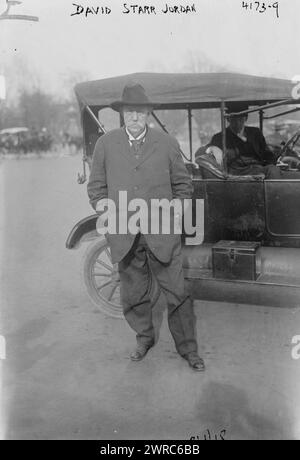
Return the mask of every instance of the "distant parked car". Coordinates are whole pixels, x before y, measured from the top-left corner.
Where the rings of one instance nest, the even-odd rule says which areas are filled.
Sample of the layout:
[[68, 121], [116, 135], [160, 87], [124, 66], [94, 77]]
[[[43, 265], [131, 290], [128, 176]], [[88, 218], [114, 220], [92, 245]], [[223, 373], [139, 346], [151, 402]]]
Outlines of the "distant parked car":
[[0, 131], [0, 148], [3, 153], [20, 153], [25, 154], [31, 152], [35, 152], [48, 151], [51, 147], [53, 143], [52, 137], [45, 128], [40, 131], [35, 129], [31, 129], [24, 127], [15, 127], [4, 129]]
[[13, 128], [8, 128], [0, 130], [0, 149], [2, 153], [9, 153], [19, 151], [20, 147], [28, 135], [29, 129], [25, 127], [15, 127]]

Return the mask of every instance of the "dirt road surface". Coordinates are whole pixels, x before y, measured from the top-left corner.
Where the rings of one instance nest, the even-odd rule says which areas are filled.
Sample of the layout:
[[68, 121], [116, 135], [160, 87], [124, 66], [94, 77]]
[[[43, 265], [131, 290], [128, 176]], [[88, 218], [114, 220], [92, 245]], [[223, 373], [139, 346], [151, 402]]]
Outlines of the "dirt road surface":
[[102, 314], [87, 296], [80, 272], [85, 247], [72, 251], [64, 248], [67, 235], [78, 220], [92, 213], [88, 203], [85, 186], [76, 184], [77, 172], [80, 168], [80, 157], [3, 160], [0, 165], [1, 199], [1, 288], [0, 333], [6, 340], [6, 359], [0, 360], [0, 388], [1, 392], [0, 437], [7, 439], [189, 439], [194, 436], [203, 439], [209, 436], [228, 439], [261, 439], [300, 438], [300, 360], [292, 359], [292, 337], [300, 334], [300, 314], [298, 309], [257, 307], [196, 301], [197, 328], [200, 351], [206, 362], [207, 370], [202, 374], [194, 373], [176, 353], [168, 328], [162, 300], [154, 312], [160, 340], [141, 363], [130, 362], [129, 355], [135, 343], [134, 334], [123, 320], [113, 319]]

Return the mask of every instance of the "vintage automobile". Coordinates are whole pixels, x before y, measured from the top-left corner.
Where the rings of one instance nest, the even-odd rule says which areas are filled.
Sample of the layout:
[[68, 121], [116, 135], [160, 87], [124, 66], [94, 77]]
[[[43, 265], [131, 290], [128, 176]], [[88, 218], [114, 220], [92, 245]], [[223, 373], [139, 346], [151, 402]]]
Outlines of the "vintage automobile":
[[28, 136], [29, 129], [25, 127], [14, 127], [12, 128], [8, 128], [0, 130], [0, 148], [2, 152], [6, 152], [17, 151], [20, 147], [26, 138], [27, 134]]
[[[300, 178], [285, 180], [265, 180], [263, 176], [231, 176], [227, 174], [226, 161], [226, 103], [236, 101], [246, 102], [250, 109], [242, 113], [255, 114], [259, 128], [263, 130], [264, 120], [275, 118], [300, 110], [292, 96], [293, 84], [286, 80], [228, 73], [172, 74], [140, 73], [78, 84], [75, 89], [81, 113], [84, 143], [83, 174], [78, 176], [79, 183], [84, 183], [87, 178], [86, 164], [90, 165], [96, 140], [106, 131], [101, 120], [101, 111], [120, 97], [124, 85], [129, 81], [140, 82], [155, 103], [152, 115], [155, 122], [162, 130], [168, 131], [158, 115], [180, 110], [186, 112], [188, 123], [189, 155], [182, 152], [193, 181], [194, 189], [193, 203], [199, 207], [203, 217], [197, 222], [196, 233], [183, 235], [183, 247], [185, 279], [195, 299], [211, 300], [269, 306], [296, 307], [300, 306]], [[83, 265], [83, 275], [89, 295], [102, 311], [113, 317], [122, 317], [122, 308], [120, 302], [118, 269], [111, 263], [110, 250], [105, 239], [96, 233], [97, 214], [93, 214], [84, 218], [74, 226], [67, 239], [66, 245], [67, 249], [74, 249], [84, 242], [89, 242]], [[194, 162], [194, 153], [200, 145], [193, 147], [192, 130], [193, 111], [217, 109], [223, 134], [223, 167], [217, 168], [204, 158]], [[300, 157], [300, 130], [280, 149], [278, 168], [294, 169], [293, 159]], [[153, 299], [158, 299], [159, 289], [154, 280], [152, 288]], [[120, 126], [124, 122], [120, 116]]]
[[10, 153], [25, 154], [35, 152], [39, 152], [48, 151], [51, 147], [53, 143], [53, 140], [51, 136], [47, 131], [45, 127], [40, 131], [36, 129], [30, 129], [26, 127], [14, 127], [0, 130], [0, 147], [1, 153]]

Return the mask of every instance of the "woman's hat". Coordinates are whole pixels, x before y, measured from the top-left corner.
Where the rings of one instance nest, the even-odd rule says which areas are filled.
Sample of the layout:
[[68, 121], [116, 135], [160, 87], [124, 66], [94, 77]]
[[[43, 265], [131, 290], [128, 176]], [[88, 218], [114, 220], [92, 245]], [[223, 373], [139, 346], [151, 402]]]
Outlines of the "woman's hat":
[[154, 104], [150, 102], [150, 101], [142, 85], [134, 83], [132, 84], [128, 84], [124, 87], [122, 95], [122, 99], [111, 103], [112, 109], [119, 111], [124, 106], [145, 106], [151, 108]]

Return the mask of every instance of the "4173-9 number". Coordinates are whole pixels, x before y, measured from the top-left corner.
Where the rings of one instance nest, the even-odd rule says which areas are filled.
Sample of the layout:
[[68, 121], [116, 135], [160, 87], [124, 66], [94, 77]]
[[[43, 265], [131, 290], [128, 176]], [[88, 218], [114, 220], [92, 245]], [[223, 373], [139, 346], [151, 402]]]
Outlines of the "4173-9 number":
[[279, 18], [279, 1], [271, 3], [256, 1], [252, 2], [242, 1], [242, 8], [246, 10], [250, 10], [255, 11], [259, 13], [264, 13], [271, 10], [275, 11], [276, 13], [277, 18]]

